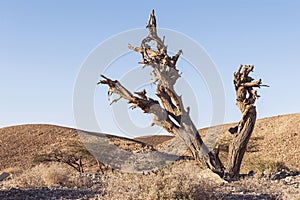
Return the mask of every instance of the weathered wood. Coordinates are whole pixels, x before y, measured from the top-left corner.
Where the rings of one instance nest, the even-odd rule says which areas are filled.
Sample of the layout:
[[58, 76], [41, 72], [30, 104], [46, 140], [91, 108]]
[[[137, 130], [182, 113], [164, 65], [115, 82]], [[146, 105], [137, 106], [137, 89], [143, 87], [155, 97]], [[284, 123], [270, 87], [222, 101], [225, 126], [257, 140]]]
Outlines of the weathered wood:
[[243, 157], [246, 150], [247, 146], [255, 125], [256, 117], [256, 108], [254, 104], [256, 100], [259, 96], [254, 88], [255, 87], [268, 86], [266, 85], [262, 85], [261, 79], [256, 81], [248, 75], [253, 71], [254, 66], [246, 65], [240, 65], [238, 71], [234, 75], [234, 84], [236, 92], [236, 104], [242, 114], [242, 117], [238, 125], [229, 129], [230, 133], [234, 134], [234, 138], [229, 148], [228, 165], [228, 174], [231, 178], [239, 176], [240, 169]]
[[228, 165], [228, 173], [230, 177], [237, 177], [239, 174], [242, 161], [245, 152], [255, 124], [256, 118], [256, 110], [254, 106], [247, 114], [246, 119], [243, 126], [238, 127], [238, 132], [236, 133], [234, 138], [229, 148]]
[[[136, 96], [130, 92], [116, 80], [112, 80], [102, 75], [101, 74], [102, 79], [99, 83], [109, 85], [108, 95], [116, 94], [120, 96], [111, 103], [117, 102], [120, 98], [126, 99], [133, 109], [138, 108], [142, 109], [145, 113], [153, 114], [153, 125], [157, 125], [162, 127], [169, 132], [180, 137], [185, 143], [191, 152], [194, 158], [199, 161], [204, 161], [211, 170], [221, 175], [224, 171], [224, 167], [221, 162], [218, 155], [218, 147], [210, 152], [208, 148], [204, 143], [189, 115], [189, 108], [185, 108], [181, 98], [174, 89], [175, 84], [180, 75], [176, 67], [177, 61], [182, 53], [181, 49], [172, 57], [167, 54], [167, 47], [162, 39], [158, 36], [156, 28], [156, 19], [153, 10], [148, 19], [147, 27], [149, 31], [149, 35], [144, 39], [142, 41], [140, 47], [134, 47], [129, 44], [128, 48], [141, 54], [143, 59], [140, 63], [146, 66], [152, 67], [151, 75], [153, 76], [152, 82], [157, 85], [156, 94], [160, 101], [147, 97], [145, 90], [139, 92], [135, 92]], [[150, 46], [154, 43], [155, 47]]]

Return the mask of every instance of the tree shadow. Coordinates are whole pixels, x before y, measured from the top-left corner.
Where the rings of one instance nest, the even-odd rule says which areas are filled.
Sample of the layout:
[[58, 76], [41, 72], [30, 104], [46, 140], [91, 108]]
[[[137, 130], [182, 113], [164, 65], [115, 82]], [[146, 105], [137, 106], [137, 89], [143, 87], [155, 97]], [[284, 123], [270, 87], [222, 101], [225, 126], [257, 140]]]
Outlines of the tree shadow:
[[105, 194], [101, 191], [88, 190], [76, 189], [67, 189], [51, 188], [47, 188], [25, 189], [21, 189], [11, 188], [13, 189], [5, 190], [0, 190], [0, 199], [14, 200], [23, 199], [29, 199], [27, 200], [34, 199], [86, 199], [95, 198], [95, 197], [99, 198]]
[[268, 175], [271, 180], [279, 180], [284, 179], [288, 177], [300, 176], [298, 175], [300, 175], [300, 171], [290, 172], [283, 171], [273, 174]]
[[276, 196], [268, 194], [223, 194], [225, 195], [220, 197], [222, 198], [216, 197], [216, 199], [229, 200], [242, 200], [240, 199], [245, 200], [272, 200], [279, 199]]
[[[141, 173], [159, 169], [176, 161], [181, 160], [189, 160], [193, 159], [189, 156], [182, 156], [187, 150], [185, 143], [175, 137], [171, 140], [177, 145], [169, 145], [170, 149], [167, 148], [162, 150], [162, 149], [157, 150], [152, 146], [140, 141], [123, 137], [100, 133], [90, 132], [78, 130], [82, 142], [91, 155], [95, 157], [99, 164], [106, 166], [110, 169], [117, 170], [121, 170], [127, 172], [136, 172]], [[175, 152], [171, 151], [176, 147]], [[177, 143], [179, 146], [178, 148]]]
[[254, 200], [252, 199], [259, 200], [273, 200], [278, 199], [278, 195], [274, 194], [260, 193], [254, 193], [256, 192], [250, 193], [249, 191], [248, 195], [246, 192], [236, 193], [232, 193], [229, 191], [221, 191], [218, 189], [214, 187], [210, 187], [211, 186], [203, 184], [199, 185], [193, 185], [189, 192], [179, 190], [174, 193], [175, 200], [176, 199], [187, 199], [204, 200], [208, 199], [213, 200], [220, 200], [218, 199], [227, 200]]

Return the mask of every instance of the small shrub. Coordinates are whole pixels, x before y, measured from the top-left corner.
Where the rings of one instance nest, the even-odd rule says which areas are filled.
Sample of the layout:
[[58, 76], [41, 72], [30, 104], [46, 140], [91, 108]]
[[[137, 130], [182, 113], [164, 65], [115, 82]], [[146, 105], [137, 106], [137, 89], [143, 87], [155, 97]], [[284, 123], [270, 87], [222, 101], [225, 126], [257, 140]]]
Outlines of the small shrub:
[[24, 172], [10, 180], [3, 183], [3, 185], [7, 187], [8, 188], [12, 187], [23, 188], [36, 188], [43, 187], [66, 186], [70, 186], [72, 182], [72, 174], [70, 170], [64, 165], [57, 163], [52, 163], [48, 164], [41, 164], [34, 167]]
[[51, 165], [47, 168], [44, 168], [41, 177], [43, 180], [46, 186], [50, 187], [55, 186], [65, 185], [69, 185], [70, 179], [70, 173], [71, 173], [69, 169], [62, 165], [57, 165], [57, 164], [55, 165]]
[[84, 173], [82, 161], [82, 156], [75, 153], [61, 151], [57, 149], [50, 153], [35, 155], [33, 159], [33, 163], [40, 163], [53, 162], [64, 163], [70, 166], [79, 172]]

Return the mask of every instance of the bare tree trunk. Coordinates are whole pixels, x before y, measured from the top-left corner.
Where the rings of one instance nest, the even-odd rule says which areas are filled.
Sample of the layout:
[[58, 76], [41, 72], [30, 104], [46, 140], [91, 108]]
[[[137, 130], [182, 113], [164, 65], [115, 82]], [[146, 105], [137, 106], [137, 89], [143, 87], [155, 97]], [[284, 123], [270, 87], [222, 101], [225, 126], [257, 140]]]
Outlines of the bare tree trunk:
[[[99, 83], [109, 85], [108, 93], [109, 95], [116, 94], [120, 96], [118, 98], [113, 100], [112, 103], [116, 102], [122, 98], [128, 101], [132, 109], [139, 108], [145, 112], [154, 116], [153, 125], [157, 125], [162, 127], [170, 133], [177, 135], [183, 140], [191, 152], [194, 158], [199, 161], [204, 160], [208, 167], [213, 171], [221, 175], [223, 174], [224, 167], [221, 162], [218, 155], [219, 151], [218, 148], [210, 151], [204, 143], [199, 134], [197, 129], [189, 116], [189, 107], [185, 108], [181, 98], [174, 89], [174, 86], [177, 80], [180, 76], [179, 72], [176, 68], [176, 63], [182, 52], [180, 49], [174, 56], [169, 56], [167, 52], [167, 47], [162, 39], [157, 35], [156, 24], [154, 9], [149, 17], [147, 27], [149, 31], [149, 35], [144, 39], [143, 39], [140, 47], [134, 47], [129, 44], [128, 48], [141, 54], [143, 59], [140, 63], [146, 66], [150, 66], [154, 70], [150, 73], [153, 77], [152, 82], [157, 85], [156, 94], [160, 101], [148, 97], [145, 90], [133, 94], [129, 91], [120, 83], [116, 80], [112, 80], [101, 74], [102, 79]], [[153, 42], [155, 45], [153, 48]]]
[[257, 92], [253, 87], [259, 87], [267, 85], [262, 85], [261, 79], [253, 82], [253, 78], [249, 76], [249, 73], [253, 71], [254, 66], [245, 65], [241, 65], [236, 73], [234, 73], [234, 82], [236, 93], [236, 105], [240, 110], [242, 114], [242, 118], [238, 125], [229, 129], [230, 133], [234, 134], [234, 138], [229, 148], [228, 165], [228, 174], [231, 178], [239, 176], [240, 169], [243, 157], [247, 147], [250, 138], [253, 131], [256, 119], [256, 108], [254, 105], [255, 101], [258, 97]]
[[247, 145], [253, 131], [256, 119], [256, 109], [252, 108], [249, 112], [246, 120], [244, 125], [240, 131], [238, 132], [240, 133], [235, 134], [235, 137], [232, 142], [229, 148], [228, 167], [228, 172], [230, 176], [230, 177], [234, 177], [238, 175], [239, 175], [241, 165], [243, 157], [247, 147]]

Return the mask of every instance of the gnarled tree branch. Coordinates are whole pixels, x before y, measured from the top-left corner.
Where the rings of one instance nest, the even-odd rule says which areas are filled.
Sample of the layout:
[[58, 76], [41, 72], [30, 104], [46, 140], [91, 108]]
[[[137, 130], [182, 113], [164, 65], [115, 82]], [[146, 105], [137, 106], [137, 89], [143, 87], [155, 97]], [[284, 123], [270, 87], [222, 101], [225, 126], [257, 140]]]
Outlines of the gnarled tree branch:
[[[176, 66], [177, 61], [182, 53], [181, 49], [172, 57], [167, 54], [167, 47], [162, 39], [158, 36], [156, 26], [156, 18], [153, 10], [149, 17], [147, 25], [149, 32], [148, 36], [142, 40], [140, 47], [134, 47], [129, 44], [128, 48], [141, 54], [143, 60], [139, 63], [152, 68], [153, 83], [157, 84], [156, 94], [160, 101], [147, 97], [145, 90], [139, 92], [135, 92], [135, 96], [124, 87], [116, 80], [112, 80], [102, 75], [100, 76], [103, 78], [99, 83], [109, 85], [108, 95], [116, 94], [120, 97], [112, 101], [112, 104], [121, 98], [126, 99], [132, 108], [141, 108], [145, 113], [154, 114], [153, 124], [160, 126], [169, 132], [180, 137], [185, 143], [196, 160], [204, 160], [209, 168], [216, 173], [223, 174], [224, 168], [218, 156], [218, 149], [209, 152], [209, 150], [202, 140], [196, 128], [189, 115], [189, 108], [185, 109], [181, 98], [174, 89], [174, 86], [177, 80], [180, 76]], [[153, 42], [156, 46], [151, 46]]]

